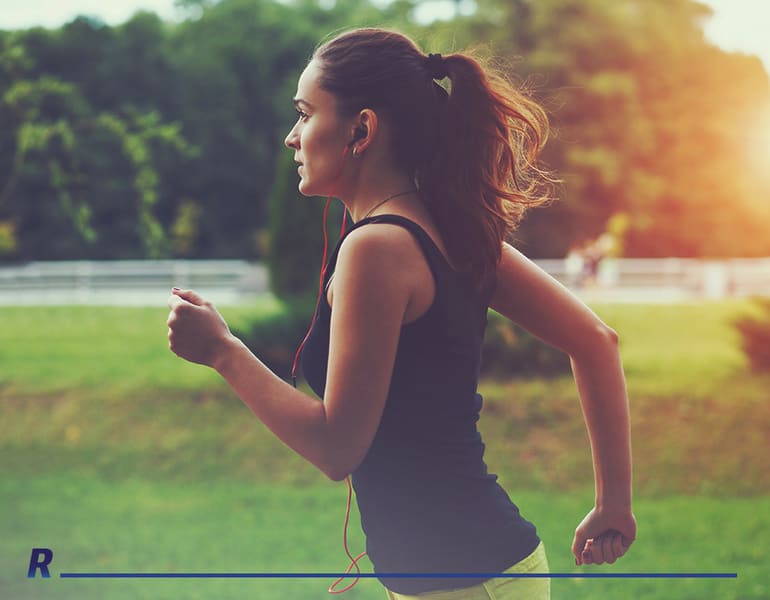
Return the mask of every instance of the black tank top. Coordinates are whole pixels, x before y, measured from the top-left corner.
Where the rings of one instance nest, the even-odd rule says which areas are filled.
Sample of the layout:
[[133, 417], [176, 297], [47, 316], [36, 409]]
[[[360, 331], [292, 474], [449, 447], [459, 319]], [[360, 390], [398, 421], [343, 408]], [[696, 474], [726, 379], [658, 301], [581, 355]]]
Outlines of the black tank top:
[[[435, 300], [424, 315], [401, 328], [392, 378], [382, 418], [368, 453], [352, 475], [369, 557], [378, 573], [487, 573], [503, 571], [531, 553], [540, 542], [533, 524], [525, 520], [483, 461], [484, 445], [476, 427], [483, 400], [477, 392], [482, 342], [487, 320], [487, 308], [495, 286], [494, 273], [479, 285], [467, 275], [454, 270], [427, 233], [416, 223], [398, 215], [380, 215], [358, 221], [342, 236], [329, 260], [324, 279], [324, 291], [332, 275], [341, 244], [350, 232], [369, 223], [391, 223], [407, 228], [418, 241], [435, 280]], [[316, 320], [302, 353], [303, 374], [314, 391], [322, 398], [326, 382], [331, 310], [324, 293], [317, 311]], [[406, 594], [476, 585], [484, 579], [448, 578], [379, 578], [392, 591]]]

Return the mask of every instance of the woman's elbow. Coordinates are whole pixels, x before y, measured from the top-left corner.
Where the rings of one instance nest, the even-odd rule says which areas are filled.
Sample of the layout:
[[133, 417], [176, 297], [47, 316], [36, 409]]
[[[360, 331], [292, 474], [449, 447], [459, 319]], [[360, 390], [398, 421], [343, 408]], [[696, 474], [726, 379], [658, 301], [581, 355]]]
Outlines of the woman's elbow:
[[589, 349], [609, 344], [610, 345], [615, 346], [619, 344], [619, 335], [615, 330], [602, 322], [601, 322], [596, 325], [588, 336], [586, 336], [587, 340], [586, 347]]
[[362, 460], [355, 460], [348, 457], [339, 457], [334, 460], [327, 461], [324, 465], [319, 467], [324, 474], [332, 481], [338, 482], [346, 479], [358, 466]]
[[358, 469], [368, 453], [375, 433], [367, 434], [362, 427], [357, 427], [349, 422], [344, 425], [340, 425], [329, 429], [318, 466], [325, 475], [332, 481], [342, 481]]
[[321, 469], [325, 476], [332, 481], [336, 482], [343, 481], [350, 473], [345, 469], [334, 467], [325, 467]]
[[567, 352], [573, 360], [579, 360], [582, 358], [590, 358], [600, 354], [602, 349], [611, 348], [614, 350], [619, 346], [619, 337], [617, 332], [610, 327], [602, 323], [596, 326], [589, 334], [582, 337], [580, 343], [575, 345], [572, 350]]
[[619, 336], [617, 332], [612, 328], [608, 326], [604, 325], [602, 328], [602, 332], [605, 338], [607, 338], [611, 344], [616, 346], [619, 345]]

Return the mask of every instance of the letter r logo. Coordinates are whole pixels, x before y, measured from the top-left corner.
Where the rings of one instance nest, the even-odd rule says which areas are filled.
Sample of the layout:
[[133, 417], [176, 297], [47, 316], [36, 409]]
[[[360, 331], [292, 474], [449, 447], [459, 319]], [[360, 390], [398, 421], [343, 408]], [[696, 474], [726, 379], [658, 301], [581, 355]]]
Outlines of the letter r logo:
[[43, 578], [49, 578], [50, 574], [47, 566], [53, 561], [53, 553], [51, 549], [45, 548], [33, 548], [31, 554], [27, 578], [36, 578], [36, 571], [39, 569]]

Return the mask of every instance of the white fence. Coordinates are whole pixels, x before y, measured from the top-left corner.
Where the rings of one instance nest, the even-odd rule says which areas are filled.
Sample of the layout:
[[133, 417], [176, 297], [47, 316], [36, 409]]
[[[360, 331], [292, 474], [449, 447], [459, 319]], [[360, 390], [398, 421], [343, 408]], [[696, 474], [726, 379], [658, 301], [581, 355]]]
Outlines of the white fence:
[[599, 266], [595, 281], [581, 284], [581, 274], [571, 273], [566, 260], [542, 260], [537, 262], [545, 270], [582, 296], [610, 301], [654, 302], [683, 301], [735, 297], [770, 296], [770, 258], [712, 260], [683, 258], [664, 258], [660, 259], [605, 259]]
[[[268, 274], [263, 264], [237, 260], [193, 261], [181, 260], [158, 261], [82, 261], [36, 262], [18, 266], [0, 266], [0, 305], [93, 304], [120, 305], [164, 305], [172, 286], [194, 288], [218, 305], [242, 303], [268, 292]], [[578, 273], [571, 272], [565, 260], [537, 260], [542, 268], [586, 299], [615, 302], [672, 302], [758, 295], [770, 296], [770, 258], [753, 259], [707, 260], [667, 258], [663, 259], [607, 259], [600, 264], [595, 280], [587, 280]]]
[[0, 305], [70, 304], [141, 305], [164, 305], [172, 287], [193, 288], [217, 304], [232, 304], [247, 301], [268, 291], [268, 275], [264, 265], [237, 260], [207, 260], [203, 261], [171, 260], [148, 261], [80, 261], [34, 262], [19, 266], [0, 267]]

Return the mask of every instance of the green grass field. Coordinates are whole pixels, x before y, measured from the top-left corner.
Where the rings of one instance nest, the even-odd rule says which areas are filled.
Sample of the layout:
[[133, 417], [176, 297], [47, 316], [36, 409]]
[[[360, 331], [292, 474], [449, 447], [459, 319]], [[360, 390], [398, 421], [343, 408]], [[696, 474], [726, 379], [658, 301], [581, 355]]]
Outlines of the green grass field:
[[[330, 482], [277, 442], [211, 372], [170, 355], [166, 345], [165, 308], [3, 308], [0, 340], [0, 599], [99, 598], [324, 598], [331, 580], [74, 580], [57, 578], [59, 572], [119, 571], [340, 572], [348, 566], [340, 543], [346, 485]], [[770, 598], [769, 554], [764, 541], [770, 537], [770, 377], [748, 374], [729, 319], [751, 309], [744, 301], [670, 306], [594, 306], [595, 311], [620, 333], [632, 408], [638, 540], [629, 555], [614, 565], [588, 568], [600, 572], [739, 572], [738, 580], [554, 580], [553, 598]], [[485, 406], [480, 425], [487, 441], [487, 462], [544, 538], [552, 571], [578, 572], [570, 553], [572, 531], [591, 505], [591, 468], [588, 444], [571, 378], [483, 381]], [[26, 579], [31, 547], [53, 547], [52, 579]], [[385, 598], [377, 582], [363, 579], [346, 597], [353, 599]], [[222, 311], [235, 324], [255, 310], [276, 311], [274, 302], [262, 306]], [[363, 538], [354, 512], [350, 535], [352, 552], [363, 550]]]

